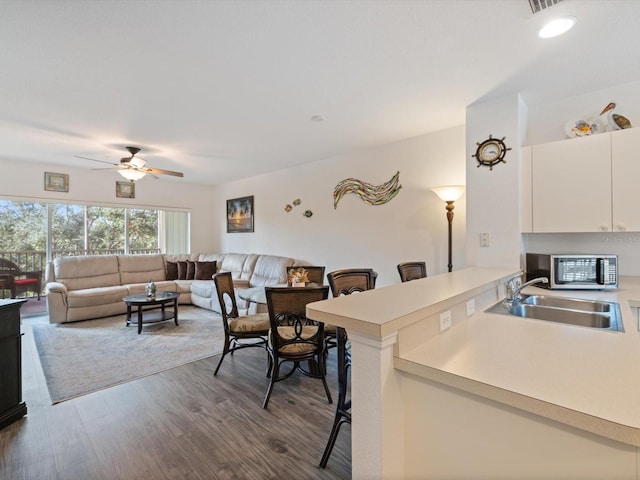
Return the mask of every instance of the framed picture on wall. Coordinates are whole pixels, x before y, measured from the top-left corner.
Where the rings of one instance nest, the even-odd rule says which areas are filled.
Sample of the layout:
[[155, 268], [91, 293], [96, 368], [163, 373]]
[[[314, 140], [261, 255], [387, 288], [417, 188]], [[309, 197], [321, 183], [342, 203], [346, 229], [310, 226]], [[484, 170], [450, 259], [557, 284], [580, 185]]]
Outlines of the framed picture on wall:
[[228, 200], [226, 201], [227, 211], [227, 233], [233, 233], [254, 232], [254, 196], [248, 196]]
[[135, 198], [135, 183], [130, 181], [116, 181], [116, 197], [121, 198]]
[[44, 187], [45, 191], [65, 192], [69, 192], [69, 175], [67, 174], [54, 173], [50, 172], [44, 172]]

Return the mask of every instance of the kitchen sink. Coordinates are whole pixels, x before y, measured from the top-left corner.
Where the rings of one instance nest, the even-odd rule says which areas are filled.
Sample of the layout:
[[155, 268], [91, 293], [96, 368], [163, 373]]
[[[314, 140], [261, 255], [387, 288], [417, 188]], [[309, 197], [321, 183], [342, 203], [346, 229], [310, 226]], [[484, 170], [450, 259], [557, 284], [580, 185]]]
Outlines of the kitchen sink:
[[620, 316], [620, 309], [617, 303], [548, 296], [544, 295], [525, 296], [521, 301], [510, 305], [502, 301], [487, 309], [486, 312], [546, 321], [590, 328], [606, 331], [624, 331]]
[[588, 300], [558, 297], [543, 295], [533, 295], [524, 299], [521, 303], [534, 306], [544, 306], [591, 312], [611, 312], [611, 304], [607, 302]]
[[548, 307], [521, 303], [513, 306], [509, 311], [511, 315], [513, 315], [525, 318], [530, 318], [593, 328], [598, 328], [607, 329], [611, 328], [611, 320], [610, 316], [601, 314], [563, 308]]

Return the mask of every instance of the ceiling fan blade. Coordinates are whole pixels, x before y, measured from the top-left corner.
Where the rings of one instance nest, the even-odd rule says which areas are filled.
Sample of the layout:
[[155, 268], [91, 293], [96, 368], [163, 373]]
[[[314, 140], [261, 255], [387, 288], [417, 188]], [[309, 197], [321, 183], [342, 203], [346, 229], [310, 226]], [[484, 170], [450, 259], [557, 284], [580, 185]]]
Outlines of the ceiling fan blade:
[[75, 158], [78, 158], [92, 161], [109, 164], [111, 165], [115, 165], [117, 166], [118, 164], [112, 162], [95, 159], [86, 157], [79, 156], [75, 156]]
[[182, 172], [178, 172], [160, 169], [148, 167], [141, 169], [149, 173], [155, 173], [159, 174], [170, 175], [182, 178], [184, 176]]
[[121, 158], [119, 163], [115, 163], [111, 162], [87, 157], [75, 156], [77, 158], [108, 164], [114, 166], [118, 171], [131, 170], [151, 175], [155, 179], [159, 178], [156, 174], [168, 175], [183, 178], [184, 176], [182, 172], [173, 171], [155, 168], [147, 167], [147, 161], [135, 155], [140, 151], [140, 147], [135, 147], [127, 146], [126, 149], [131, 155], [130, 157], [125, 157]]

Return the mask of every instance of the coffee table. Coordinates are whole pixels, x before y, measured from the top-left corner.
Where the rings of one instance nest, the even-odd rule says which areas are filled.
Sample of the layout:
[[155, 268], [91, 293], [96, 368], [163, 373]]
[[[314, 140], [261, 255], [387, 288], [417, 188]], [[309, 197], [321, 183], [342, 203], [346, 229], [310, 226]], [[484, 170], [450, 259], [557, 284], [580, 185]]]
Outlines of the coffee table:
[[[144, 293], [127, 296], [122, 299], [127, 305], [127, 310], [126, 325], [129, 326], [131, 322], [132, 307], [137, 307], [137, 316], [138, 334], [140, 334], [142, 329], [143, 324], [162, 322], [170, 320], [174, 320], [176, 326], [178, 326], [178, 304], [179, 292], [170, 292], [162, 291], [157, 293], [154, 297], [149, 297]], [[173, 302], [173, 311], [167, 311], [166, 306]], [[157, 310], [159, 306], [160, 311]]]

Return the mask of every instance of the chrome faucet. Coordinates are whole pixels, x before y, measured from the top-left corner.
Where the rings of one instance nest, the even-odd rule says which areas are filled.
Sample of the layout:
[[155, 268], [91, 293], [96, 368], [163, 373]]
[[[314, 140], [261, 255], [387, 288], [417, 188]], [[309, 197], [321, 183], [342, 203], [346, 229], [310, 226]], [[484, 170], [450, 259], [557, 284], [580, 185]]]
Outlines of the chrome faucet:
[[524, 283], [521, 283], [520, 275], [513, 278], [507, 283], [506, 288], [506, 296], [505, 303], [510, 304], [517, 303], [522, 300], [521, 291], [526, 287], [534, 284], [541, 283], [548, 284], [549, 282], [548, 278], [544, 277], [538, 277]]

